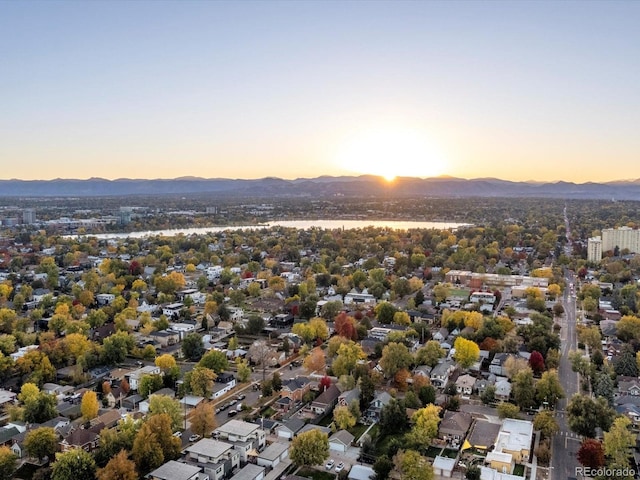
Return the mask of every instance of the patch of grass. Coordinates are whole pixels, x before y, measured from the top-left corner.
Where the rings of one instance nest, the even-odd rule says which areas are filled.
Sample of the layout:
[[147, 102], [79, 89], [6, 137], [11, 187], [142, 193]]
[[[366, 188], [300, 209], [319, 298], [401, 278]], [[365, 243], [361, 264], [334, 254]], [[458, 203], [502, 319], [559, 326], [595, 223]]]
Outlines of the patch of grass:
[[366, 430], [369, 427], [366, 425], [357, 423], [356, 425], [348, 430], [355, 438], [355, 441], [358, 441], [362, 435]]
[[514, 466], [513, 475], [517, 476], [524, 477], [525, 473], [525, 466], [521, 464], [517, 464]]
[[434, 458], [438, 455], [440, 455], [442, 450], [444, 450], [440, 447], [431, 446], [427, 448], [426, 452], [426, 456], [430, 458]]
[[314, 480], [335, 480], [336, 476], [334, 473], [312, 469], [307, 467], [308, 468], [303, 468], [296, 473], [297, 475], [310, 478]]
[[275, 414], [277, 412], [271, 407], [264, 408], [266, 409], [261, 410], [261, 415], [265, 417], [269, 418]]
[[404, 434], [396, 434], [392, 435], [387, 435], [380, 437], [376, 444], [375, 450], [377, 455], [387, 454], [389, 445], [394, 439], [401, 443], [404, 436]]
[[318, 423], [318, 425], [327, 427], [330, 426], [333, 421], [333, 416], [331, 415], [325, 415]]
[[380, 429], [378, 424], [376, 422], [375, 426], [374, 424], [370, 430], [369, 430], [368, 434], [374, 442], [377, 439], [380, 434]]
[[445, 449], [440, 455], [448, 458], [456, 458], [458, 453], [456, 450], [450, 449]]

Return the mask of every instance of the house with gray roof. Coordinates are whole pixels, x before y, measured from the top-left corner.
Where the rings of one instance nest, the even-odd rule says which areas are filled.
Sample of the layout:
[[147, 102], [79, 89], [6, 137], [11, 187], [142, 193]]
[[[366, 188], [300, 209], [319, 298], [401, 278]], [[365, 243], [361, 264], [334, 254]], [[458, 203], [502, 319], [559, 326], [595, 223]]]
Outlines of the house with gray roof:
[[385, 391], [377, 394], [370, 404], [364, 416], [373, 421], [379, 421], [381, 413], [383, 407], [387, 405], [392, 399], [391, 395]]
[[160, 467], [148, 474], [146, 478], [153, 480], [203, 480], [207, 477], [201, 474], [203, 470], [199, 467], [192, 465], [171, 460]]

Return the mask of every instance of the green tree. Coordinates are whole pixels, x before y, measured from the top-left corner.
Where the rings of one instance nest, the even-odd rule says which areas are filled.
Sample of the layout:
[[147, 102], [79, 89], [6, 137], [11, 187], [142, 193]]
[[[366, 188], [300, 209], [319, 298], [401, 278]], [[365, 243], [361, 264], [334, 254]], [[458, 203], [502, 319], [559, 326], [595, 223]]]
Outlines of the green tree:
[[165, 414], [171, 419], [171, 425], [172, 431], [178, 430], [182, 424], [183, 416], [181, 405], [177, 400], [167, 395], [152, 394], [149, 399], [149, 415], [150, 417], [154, 415]]
[[541, 378], [537, 382], [535, 386], [536, 397], [539, 403], [544, 404], [546, 401], [549, 406], [555, 406], [558, 400], [564, 397], [564, 391], [561, 384], [556, 370], [548, 370], [542, 374]]
[[397, 310], [391, 303], [382, 301], [375, 308], [376, 317], [381, 324], [390, 324], [393, 322], [394, 316]]
[[214, 383], [217, 376], [213, 370], [202, 367], [195, 367], [190, 373], [190, 386], [193, 393], [198, 396], [202, 396], [206, 398], [209, 398], [213, 392]]
[[199, 334], [194, 332], [186, 335], [183, 341], [181, 346], [183, 354], [187, 359], [195, 361], [200, 359], [204, 352], [204, 348], [202, 338]]
[[250, 378], [251, 373], [251, 369], [248, 364], [246, 360], [238, 358], [236, 361], [236, 368], [238, 380], [241, 384], [247, 382]]
[[385, 434], [395, 433], [404, 431], [408, 428], [409, 422], [404, 404], [396, 399], [391, 399], [388, 404], [383, 407], [381, 411], [379, 424], [382, 433]]
[[76, 448], [66, 452], [57, 454], [55, 463], [52, 466], [52, 480], [91, 480], [95, 479], [96, 469], [96, 464], [94, 459], [91, 454], [80, 448]]
[[486, 404], [491, 404], [495, 401], [495, 397], [496, 389], [495, 385], [488, 385], [485, 389], [480, 396], [483, 403]]
[[454, 358], [459, 365], [464, 369], [468, 368], [478, 361], [480, 352], [479, 346], [474, 342], [459, 336], [455, 339], [454, 346], [455, 351]]
[[339, 376], [352, 374], [359, 360], [366, 358], [366, 355], [359, 344], [351, 341], [340, 345], [337, 352], [337, 356], [332, 365], [332, 369], [334, 376], [341, 377]]
[[543, 438], [549, 438], [556, 433], [559, 429], [558, 423], [555, 419], [553, 413], [550, 411], [546, 410], [540, 412], [535, 415], [533, 424], [535, 429], [541, 432]]
[[632, 455], [633, 449], [636, 443], [635, 436], [630, 430], [631, 421], [626, 416], [619, 416], [614, 421], [609, 431], [604, 433], [603, 444], [604, 452], [609, 462], [609, 467], [618, 469], [622, 469], [630, 467], [629, 459]]
[[228, 361], [226, 355], [223, 351], [217, 350], [212, 350], [203, 355], [197, 366], [208, 368], [212, 370], [217, 374], [222, 373], [229, 368]]
[[146, 398], [151, 394], [161, 389], [164, 384], [162, 376], [158, 374], [146, 374], [141, 377], [138, 383], [138, 393]]
[[257, 315], [251, 315], [247, 322], [247, 333], [252, 335], [256, 335], [260, 334], [265, 327], [265, 321], [261, 316]]
[[41, 462], [46, 457], [52, 458], [58, 447], [58, 438], [53, 428], [47, 427], [41, 427], [28, 431], [25, 437], [24, 445], [27, 452], [31, 457], [35, 457]]
[[413, 363], [413, 357], [411, 353], [405, 345], [400, 343], [391, 342], [383, 348], [382, 356], [379, 363], [382, 368], [384, 373], [387, 378], [393, 378], [399, 370], [406, 369]]
[[567, 405], [566, 410], [568, 418], [568, 424], [572, 431], [586, 437], [595, 438], [596, 428], [600, 427], [603, 430], [608, 431], [612, 423], [615, 416], [615, 411], [609, 407], [607, 400], [603, 398], [593, 399], [584, 395], [577, 394], [572, 397]]
[[14, 474], [16, 470], [17, 466], [17, 456], [6, 446], [0, 446], [0, 480], [10, 480], [14, 478]]
[[535, 391], [534, 387], [533, 374], [530, 368], [520, 371], [516, 374], [513, 380], [513, 386], [512, 386], [514, 401], [520, 408], [525, 409], [534, 406], [535, 402]]
[[294, 464], [298, 466], [310, 466], [322, 464], [329, 456], [329, 444], [327, 434], [315, 429], [300, 434], [294, 438], [291, 444], [290, 457]]
[[446, 352], [440, 346], [439, 342], [430, 339], [427, 343], [416, 352], [416, 362], [420, 365], [427, 365], [433, 367], [437, 364], [440, 359], [444, 357]]
[[520, 417], [519, 413], [521, 409], [516, 405], [506, 402], [501, 402], [497, 407], [498, 416], [502, 419], [506, 418], [510, 418], [519, 419]]
[[138, 472], [143, 475], [165, 463], [166, 461], [173, 460], [179, 457], [181, 448], [181, 443], [180, 439], [172, 435], [171, 424], [171, 420], [169, 416], [165, 414], [160, 414], [151, 417], [146, 423], [144, 423], [136, 435], [133, 445], [132, 454], [137, 467]]
[[104, 363], [111, 365], [122, 363], [125, 359], [127, 355], [135, 347], [135, 339], [127, 332], [123, 331], [119, 331], [104, 339], [103, 344], [102, 356]]

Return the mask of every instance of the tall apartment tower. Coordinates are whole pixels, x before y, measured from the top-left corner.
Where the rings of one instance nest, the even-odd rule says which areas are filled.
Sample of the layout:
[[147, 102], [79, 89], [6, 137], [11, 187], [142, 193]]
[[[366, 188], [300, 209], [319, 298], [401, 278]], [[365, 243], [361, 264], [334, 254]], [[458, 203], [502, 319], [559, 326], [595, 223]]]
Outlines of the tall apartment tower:
[[602, 229], [602, 251], [607, 252], [605, 251], [614, 250], [616, 246], [621, 250], [627, 249], [632, 253], [640, 253], [640, 230], [629, 228], [631, 227], [623, 227], [616, 229]]
[[26, 209], [24, 210], [23, 211], [23, 224], [32, 224], [36, 223], [36, 214], [35, 209]]
[[596, 263], [600, 262], [602, 259], [602, 240], [600, 236], [594, 237], [588, 239], [587, 250], [587, 259], [589, 262]]

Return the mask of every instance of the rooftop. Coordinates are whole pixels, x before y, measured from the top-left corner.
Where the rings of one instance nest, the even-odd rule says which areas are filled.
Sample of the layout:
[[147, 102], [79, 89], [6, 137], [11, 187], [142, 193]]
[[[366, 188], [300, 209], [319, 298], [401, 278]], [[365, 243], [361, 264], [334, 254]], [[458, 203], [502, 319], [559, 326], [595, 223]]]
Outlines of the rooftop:
[[216, 440], [207, 438], [203, 438], [194, 444], [186, 448], [185, 451], [187, 452], [212, 458], [217, 458], [234, 447], [230, 444]]
[[246, 466], [241, 469], [238, 473], [231, 477], [232, 480], [253, 480], [266, 470], [264, 469], [266, 468], [251, 464], [247, 464]]
[[202, 468], [191, 465], [174, 461], [169, 461], [149, 474], [150, 478], [155, 478], [163, 480], [188, 480], [200, 472]]
[[233, 420], [233, 419], [217, 428], [215, 432], [223, 433], [245, 437], [250, 435], [254, 432], [260, 428], [259, 425], [238, 420]]

